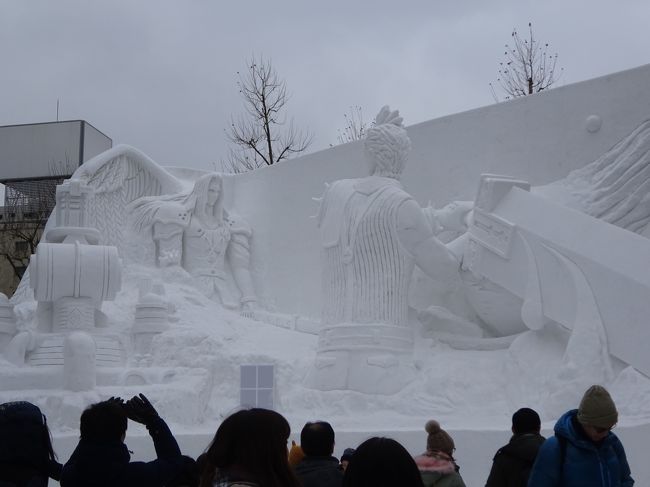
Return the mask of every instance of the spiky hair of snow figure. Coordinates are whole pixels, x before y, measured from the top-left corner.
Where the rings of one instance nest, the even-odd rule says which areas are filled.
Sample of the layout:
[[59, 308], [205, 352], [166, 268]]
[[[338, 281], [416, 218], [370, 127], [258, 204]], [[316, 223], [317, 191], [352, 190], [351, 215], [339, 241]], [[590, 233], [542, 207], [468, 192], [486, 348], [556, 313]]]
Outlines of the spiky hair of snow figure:
[[403, 118], [399, 116], [399, 110], [391, 111], [389, 106], [383, 106], [375, 118], [375, 125], [368, 130], [364, 143], [364, 151], [370, 165], [372, 174], [374, 175], [399, 179], [406, 163], [407, 157], [411, 147], [411, 142], [402, 124]]

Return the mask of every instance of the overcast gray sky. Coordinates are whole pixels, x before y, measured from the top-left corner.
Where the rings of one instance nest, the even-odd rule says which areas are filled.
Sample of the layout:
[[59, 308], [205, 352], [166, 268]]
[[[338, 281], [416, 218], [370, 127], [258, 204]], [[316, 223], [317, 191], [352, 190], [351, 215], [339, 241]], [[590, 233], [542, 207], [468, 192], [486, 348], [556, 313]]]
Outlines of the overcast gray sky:
[[224, 131], [232, 115], [237, 116], [243, 108], [236, 85], [237, 75], [253, 52], [269, 58], [292, 95], [287, 108], [298, 126], [309, 128], [315, 135], [310, 151], [323, 149], [336, 141], [337, 129], [344, 126], [343, 116], [352, 104], [362, 106], [366, 119], [372, 119], [383, 103], [400, 110], [407, 125], [493, 103], [488, 83], [497, 79], [497, 67], [514, 26], [522, 33], [531, 20], [538, 40], [550, 43], [564, 69], [562, 85], [650, 63], [650, 3], [646, 0], [423, 0], [419, 1], [355, 0], [244, 0], [223, 2], [202, 0], [0, 0], [0, 125], [56, 120], [56, 100], [60, 99], [60, 119], [85, 119], [112, 138], [114, 142], [134, 145], [162, 164], [209, 168], [228, 154]]

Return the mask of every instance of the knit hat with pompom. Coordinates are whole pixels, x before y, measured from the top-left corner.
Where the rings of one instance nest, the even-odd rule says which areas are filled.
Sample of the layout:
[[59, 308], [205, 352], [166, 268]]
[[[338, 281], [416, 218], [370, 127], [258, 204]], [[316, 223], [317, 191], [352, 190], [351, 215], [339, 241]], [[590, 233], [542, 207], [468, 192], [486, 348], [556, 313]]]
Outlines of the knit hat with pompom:
[[453, 439], [443, 430], [441, 428], [438, 422], [434, 420], [430, 420], [425, 424], [425, 429], [428, 434], [427, 443], [427, 451], [441, 451], [451, 456], [452, 456], [455, 446]]

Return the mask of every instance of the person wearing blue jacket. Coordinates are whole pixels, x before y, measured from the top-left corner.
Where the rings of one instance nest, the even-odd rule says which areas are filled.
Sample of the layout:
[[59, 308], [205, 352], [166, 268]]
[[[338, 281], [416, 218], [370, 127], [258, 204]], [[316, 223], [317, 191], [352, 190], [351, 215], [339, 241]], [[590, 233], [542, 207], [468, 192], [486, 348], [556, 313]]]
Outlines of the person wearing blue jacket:
[[[70, 458], [63, 468], [60, 482], [62, 487], [164, 487], [183, 469], [184, 461], [177, 443], [167, 425], [144, 395], [140, 394], [125, 402], [118, 398], [114, 398], [92, 405], [83, 412], [80, 421], [80, 429], [81, 437], [78, 445]], [[128, 423], [127, 418], [146, 426], [152, 438], [158, 459], [148, 462], [131, 462], [129, 452], [124, 442]]]
[[611, 431], [618, 421], [618, 413], [611, 397], [605, 388], [595, 384], [585, 392], [578, 409], [570, 410], [560, 417], [554, 428], [555, 436], [549, 438], [542, 444], [528, 481], [528, 487], [632, 487], [634, 483], [623, 446], [618, 437]]

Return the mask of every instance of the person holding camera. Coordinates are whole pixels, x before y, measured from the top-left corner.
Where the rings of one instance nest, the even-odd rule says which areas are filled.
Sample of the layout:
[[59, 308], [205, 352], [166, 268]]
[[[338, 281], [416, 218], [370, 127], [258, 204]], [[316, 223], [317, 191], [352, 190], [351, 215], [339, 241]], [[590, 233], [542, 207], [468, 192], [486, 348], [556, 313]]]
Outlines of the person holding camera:
[[[144, 395], [140, 394], [125, 402], [119, 398], [114, 398], [91, 405], [82, 414], [80, 420], [80, 440], [74, 452], [63, 468], [60, 482], [62, 487], [102, 487], [107, 486], [136, 487], [163, 487], [183, 469], [183, 461], [179, 447], [167, 425]], [[148, 462], [131, 462], [129, 451], [124, 443], [127, 427], [128, 419], [145, 425], [152, 438], [158, 459]]]

